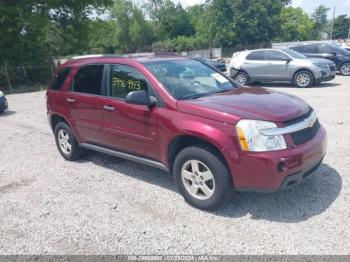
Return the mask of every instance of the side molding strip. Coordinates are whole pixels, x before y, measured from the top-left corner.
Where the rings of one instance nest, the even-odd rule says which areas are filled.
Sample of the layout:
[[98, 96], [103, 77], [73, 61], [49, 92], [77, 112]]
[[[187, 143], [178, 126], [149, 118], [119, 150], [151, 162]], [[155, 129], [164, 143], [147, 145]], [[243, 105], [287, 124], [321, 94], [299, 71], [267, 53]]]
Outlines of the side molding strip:
[[164, 171], [169, 172], [169, 169], [163, 164], [159, 162], [145, 158], [137, 156], [122, 152], [114, 150], [91, 144], [85, 143], [83, 143], [78, 145], [84, 148], [102, 153], [113, 156], [117, 157], [136, 162], [142, 164], [150, 166]]

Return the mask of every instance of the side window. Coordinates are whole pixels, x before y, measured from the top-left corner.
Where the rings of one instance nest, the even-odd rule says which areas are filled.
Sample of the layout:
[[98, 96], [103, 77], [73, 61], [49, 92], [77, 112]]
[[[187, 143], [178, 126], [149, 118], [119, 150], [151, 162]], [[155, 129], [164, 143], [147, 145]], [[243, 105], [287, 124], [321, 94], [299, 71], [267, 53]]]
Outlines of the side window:
[[60, 90], [62, 87], [67, 77], [71, 70], [71, 68], [70, 67], [66, 67], [62, 69], [54, 76], [54, 77], [50, 87], [53, 90]]
[[286, 55], [278, 51], [270, 51], [272, 50], [268, 51], [268, 60], [278, 61], [282, 61], [288, 58]]
[[247, 57], [246, 59], [249, 60], [265, 60], [265, 51], [254, 51], [256, 52], [251, 52]]
[[306, 53], [318, 53], [318, 49], [316, 45], [307, 45], [305, 46], [304, 47], [303, 52]]
[[297, 51], [298, 52], [302, 52], [300, 53], [304, 52], [304, 46], [293, 46], [295, 47], [291, 47], [291, 49]]
[[136, 70], [128, 66], [124, 65], [111, 65], [110, 93], [110, 96], [116, 98], [125, 99], [128, 93], [138, 90], [148, 90], [148, 83], [142, 75]]
[[319, 53], [327, 54], [332, 53], [332, 48], [328, 45], [326, 45], [322, 44], [324, 45], [319, 45], [318, 48]]
[[74, 84], [73, 91], [77, 92], [90, 94], [99, 95], [101, 94], [101, 85], [103, 73], [104, 65], [88, 65], [83, 67], [77, 72], [77, 73], [74, 79]]

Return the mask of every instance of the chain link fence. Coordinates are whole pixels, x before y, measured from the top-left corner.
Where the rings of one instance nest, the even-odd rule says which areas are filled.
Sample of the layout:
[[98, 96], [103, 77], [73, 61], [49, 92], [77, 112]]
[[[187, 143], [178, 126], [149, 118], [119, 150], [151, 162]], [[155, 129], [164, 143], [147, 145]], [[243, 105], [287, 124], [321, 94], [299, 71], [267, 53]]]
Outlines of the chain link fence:
[[54, 73], [55, 67], [53, 64], [40, 66], [36, 65], [28, 65], [18, 66], [6, 65], [0, 66], [0, 90], [7, 93], [22, 92], [41, 89], [46, 87], [49, 83]]

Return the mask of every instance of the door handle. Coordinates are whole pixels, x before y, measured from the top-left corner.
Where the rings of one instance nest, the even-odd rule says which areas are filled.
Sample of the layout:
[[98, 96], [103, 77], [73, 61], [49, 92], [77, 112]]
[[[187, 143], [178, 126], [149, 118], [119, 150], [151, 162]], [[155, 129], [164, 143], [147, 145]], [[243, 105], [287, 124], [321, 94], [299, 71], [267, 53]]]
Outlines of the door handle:
[[107, 105], [103, 107], [104, 110], [109, 111], [115, 111], [115, 108], [113, 106]]
[[74, 103], [75, 101], [76, 100], [72, 98], [68, 98], [65, 100], [69, 103]]

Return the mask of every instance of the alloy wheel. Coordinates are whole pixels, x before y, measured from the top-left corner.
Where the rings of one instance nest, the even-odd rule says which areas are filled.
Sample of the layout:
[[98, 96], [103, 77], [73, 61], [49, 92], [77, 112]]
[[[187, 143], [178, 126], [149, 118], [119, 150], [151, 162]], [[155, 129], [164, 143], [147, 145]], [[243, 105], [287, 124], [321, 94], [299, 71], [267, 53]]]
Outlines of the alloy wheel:
[[297, 75], [297, 84], [301, 87], [305, 87], [309, 86], [309, 85], [311, 82], [311, 78], [309, 74], [304, 73]]
[[347, 63], [342, 65], [340, 70], [342, 74], [347, 76], [350, 75], [350, 63]]
[[246, 78], [245, 74], [238, 74], [235, 79], [239, 84], [245, 85], [247, 82], [247, 76]]
[[68, 155], [69, 154], [71, 153], [72, 149], [72, 147], [69, 135], [67, 131], [63, 129], [60, 129], [58, 133], [58, 139], [59, 145], [63, 153]]
[[214, 176], [210, 169], [202, 162], [197, 160], [188, 160], [183, 166], [181, 170], [181, 176], [182, 182], [185, 188], [190, 195], [197, 199], [202, 200], [206, 200], [212, 197], [214, 193], [215, 189], [215, 181]]

